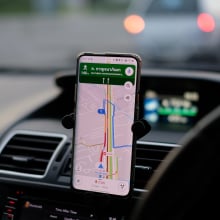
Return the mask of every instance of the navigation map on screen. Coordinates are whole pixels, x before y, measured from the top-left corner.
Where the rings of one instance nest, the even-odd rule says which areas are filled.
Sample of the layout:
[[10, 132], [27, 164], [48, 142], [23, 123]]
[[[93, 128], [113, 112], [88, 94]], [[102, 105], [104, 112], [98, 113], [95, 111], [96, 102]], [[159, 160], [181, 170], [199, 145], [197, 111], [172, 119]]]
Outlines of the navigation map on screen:
[[[130, 184], [132, 149], [132, 133], [131, 128], [134, 119], [135, 99], [135, 84], [136, 66], [129, 64], [108, 63], [102, 64], [98, 63], [80, 62], [79, 77], [76, 116], [75, 141], [74, 146], [74, 159], [73, 182], [74, 188], [79, 189], [119, 195], [128, 195]], [[126, 58], [118, 58], [123, 60]]]

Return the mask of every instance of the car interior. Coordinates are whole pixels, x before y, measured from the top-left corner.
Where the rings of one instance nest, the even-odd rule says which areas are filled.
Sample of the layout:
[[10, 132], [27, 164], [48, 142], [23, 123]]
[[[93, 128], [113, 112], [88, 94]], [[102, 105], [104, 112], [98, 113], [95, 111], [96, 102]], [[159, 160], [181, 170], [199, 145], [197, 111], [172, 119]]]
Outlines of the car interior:
[[[89, 193], [84, 195], [73, 191], [70, 186], [71, 166], [72, 136], [73, 130], [62, 125], [62, 118], [73, 112], [74, 81], [76, 80], [74, 72], [60, 73], [54, 77], [55, 86], [60, 88], [59, 94], [42, 105], [35, 108], [32, 112], [17, 120], [2, 133], [0, 149], [1, 207], [2, 219], [24, 219], [51, 219], [55, 218], [72, 219], [120, 219], [130, 216], [135, 204], [149, 193], [151, 185], [148, 189], [148, 182], [155, 173], [160, 176], [160, 170], [158, 166], [169, 161], [170, 153], [174, 151], [180, 158], [182, 153], [189, 151], [189, 155], [185, 155], [182, 163], [178, 161], [179, 165], [170, 165], [170, 169], [174, 169], [174, 172], [186, 172], [186, 182], [181, 179], [181, 186], [169, 182], [175, 177], [185, 177], [171, 173], [173, 178], [163, 177], [168, 179], [165, 187], [159, 186], [157, 190], [165, 190], [161, 193], [167, 193], [161, 201], [161, 205], [166, 203], [165, 199], [170, 196], [167, 184], [172, 188], [173, 193], [179, 192], [178, 188], [185, 188], [185, 184], [195, 179], [196, 188], [207, 175], [211, 175], [210, 171], [204, 171], [210, 168], [209, 157], [205, 163], [202, 158], [207, 153], [206, 148], [216, 147], [215, 140], [217, 136], [218, 127], [216, 127], [218, 120], [213, 120], [214, 125], [208, 126], [216, 131], [206, 131], [206, 122], [193, 133], [207, 133], [202, 141], [193, 134], [190, 130], [206, 115], [218, 106], [218, 99], [213, 98], [219, 93], [219, 77], [216, 73], [173, 70], [157, 70], [143, 69], [141, 77], [140, 102], [140, 109], [144, 110], [143, 106], [146, 90], [154, 90], [166, 97], [175, 97], [187, 91], [196, 91], [199, 95], [199, 101], [195, 102], [198, 109], [202, 108], [198, 115], [188, 124], [177, 124], [163, 120], [152, 126], [150, 132], [137, 140], [134, 188], [132, 195], [132, 199], [126, 200], [108, 198], [93, 195]], [[206, 167], [202, 168], [195, 160], [201, 150], [204, 155], [197, 159]], [[201, 169], [201, 174], [197, 178], [193, 177], [195, 169]], [[152, 206], [157, 207], [158, 200], [152, 194]], [[209, 135], [214, 135], [213, 140], [209, 142]], [[182, 202], [187, 201], [186, 198], [182, 198]], [[178, 202], [173, 202], [184, 208]], [[184, 139], [188, 133], [188, 140]], [[179, 171], [179, 166], [184, 170]], [[160, 197], [160, 191], [156, 195]], [[149, 212], [145, 212], [147, 218]], [[188, 147], [182, 148], [183, 144]], [[190, 146], [196, 145], [195, 149]], [[202, 88], [206, 88], [205, 93]]]
[[[2, 87], [0, 117], [0, 220], [47, 220], [51, 219], [74, 220], [138, 220], [145, 219], [154, 220], [165, 219], [180, 220], [192, 218], [218, 218], [219, 179], [219, 149], [220, 111], [219, 104], [220, 84], [220, 76], [218, 67], [210, 68], [203, 64], [194, 66], [183, 65], [154, 64], [143, 65], [141, 72], [139, 98], [139, 120], [145, 123], [133, 131], [138, 138], [135, 144], [135, 156], [133, 188], [130, 196], [125, 198], [88, 192], [81, 192], [73, 189], [71, 185], [74, 124], [73, 116], [74, 108], [75, 85], [77, 80], [77, 73], [75, 67], [58, 70], [39, 69], [33, 71], [25, 68], [0, 68], [0, 89]], [[70, 61], [76, 63], [76, 56]], [[31, 98], [23, 98], [28, 94]], [[14, 101], [10, 105], [10, 100]]]

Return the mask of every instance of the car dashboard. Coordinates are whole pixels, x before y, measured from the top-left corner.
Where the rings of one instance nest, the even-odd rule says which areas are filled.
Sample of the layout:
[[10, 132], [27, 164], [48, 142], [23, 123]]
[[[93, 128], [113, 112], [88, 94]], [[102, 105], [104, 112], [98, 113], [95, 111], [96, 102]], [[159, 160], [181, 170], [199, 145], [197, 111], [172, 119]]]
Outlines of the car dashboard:
[[[62, 118], [73, 112], [75, 73], [71, 71], [60, 72], [53, 77], [48, 77], [54, 84], [50, 85], [45, 83], [45, 87], [56, 87], [55, 96], [45, 97], [45, 101], [38, 104], [31, 100], [32, 108], [17, 117], [2, 130], [0, 140], [0, 219], [4, 220], [9, 219], [21, 220], [38, 219], [46, 220], [53, 219], [127, 219], [133, 207], [143, 194], [148, 193], [147, 183], [162, 161], [166, 160], [166, 156], [172, 149], [181, 147], [181, 140], [190, 129], [203, 117], [219, 104], [218, 94], [220, 94], [220, 75], [214, 72], [189, 70], [179, 70], [143, 69], [141, 75], [141, 82], [139, 96], [140, 119], [146, 119], [151, 126], [151, 131], [136, 141], [136, 151], [134, 189], [129, 200], [107, 196], [101, 196], [90, 193], [83, 194], [75, 191], [71, 188], [71, 162], [73, 129], [67, 129], [62, 124]], [[45, 76], [39, 74], [34, 81], [30, 78], [28, 84], [43, 84]], [[21, 77], [19, 73], [16, 77]]]

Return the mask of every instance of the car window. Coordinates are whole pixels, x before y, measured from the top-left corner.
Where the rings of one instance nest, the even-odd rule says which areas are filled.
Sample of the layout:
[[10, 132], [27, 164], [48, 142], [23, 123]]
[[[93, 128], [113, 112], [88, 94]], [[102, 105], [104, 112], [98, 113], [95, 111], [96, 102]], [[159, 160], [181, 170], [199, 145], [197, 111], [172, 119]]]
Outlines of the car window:
[[[138, 203], [149, 197], [150, 204], [140, 219], [187, 219], [195, 218], [218, 219], [218, 198], [219, 180], [220, 145], [218, 135], [220, 128], [219, 106], [220, 82], [220, 0], [12, 0], [0, 0], [0, 220], [53, 220], [89, 219], [94, 220], [139, 220], [132, 215], [138, 208]], [[112, 52], [138, 54], [139, 56], [131, 55], [99, 56], [105, 53], [112, 54]], [[83, 52], [100, 53], [97, 57], [89, 55], [82, 56]], [[164, 179], [163, 172], [172, 178]], [[152, 188], [155, 182], [159, 188]], [[135, 59], [140, 56], [142, 63]], [[218, 124], [208, 124], [214, 120]], [[169, 218], [169, 212], [174, 215]], [[218, 106], [217, 111], [211, 112]]]
[[150, 14], [169, 14], [171, 13], [176, 15], [178, 14], [193, 13], [197, 12], [197, 1], [195, 0], [153, 0], [147, 10], [147, 13]]
[[208, 1], [206, 0], [201, 0], [201, 4], [202, 8], [205, 8], [207, 12], [209, 12], [213, 14], [218, 17], [220, 16], [220, 12], [219, 1], [217, 0]]
[[[218, 49], [220, 45], [220, 8], [217, 0], [199, 0], [123, 0], [119, 1], [113, 0], [84, 0], [80, 1], [72, 0], [17, 0], [15, 1], [0, 1], [0, 27], [1, 31], [0, 48], [0, 68], [11, 68], [30, 69], [34, 71], [41, 69], [54, 72], [54, 70], [71, 69], [75, 68], [75, 60], [77, 55], [81, 52], [87, 51], [98, 52], [119, 52], [138, 53], [142, 58], [144, 67], [155, 66], [158, 68], [166, 66], [178, 68], [211, 69], [219, 70], [220, 53]], [[164, 15], [172, 15], [172, 18], [163, 19]], [[131, 15], [137, 15], [129, 17], [132, 19], [126, 19]]]

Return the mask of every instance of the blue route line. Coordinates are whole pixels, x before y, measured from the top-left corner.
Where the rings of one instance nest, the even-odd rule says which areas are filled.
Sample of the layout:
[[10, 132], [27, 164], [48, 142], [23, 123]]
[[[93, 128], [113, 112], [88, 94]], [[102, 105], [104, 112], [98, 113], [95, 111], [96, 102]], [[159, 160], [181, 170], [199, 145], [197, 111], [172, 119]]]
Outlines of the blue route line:
[[112, 147], [116, 149], [119, 148], [132, 147], [132, 145], [120, 145], [122, 146], [118, 145], [120, 146], [114, 146]]
[[118, 149], [119, 148], [132, 147], [132, 145], [127, 145], [115, 146], [115, 132], [114, 127], [115, 123], [114, 125], [115, 108], [116, 108], [115, 104], [114, 104], [108, 100], [107, 99], [103, 99], [103, 108], [99, 109], [98, 108], [98, 113], [101, 114], [106, 114], [106, 103], [110, 103], [113, 107], [112, 118], [112, 127], [113, 125], [112, 134], [112, 146], [113, 144], [112, 148]]

